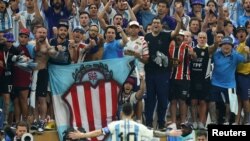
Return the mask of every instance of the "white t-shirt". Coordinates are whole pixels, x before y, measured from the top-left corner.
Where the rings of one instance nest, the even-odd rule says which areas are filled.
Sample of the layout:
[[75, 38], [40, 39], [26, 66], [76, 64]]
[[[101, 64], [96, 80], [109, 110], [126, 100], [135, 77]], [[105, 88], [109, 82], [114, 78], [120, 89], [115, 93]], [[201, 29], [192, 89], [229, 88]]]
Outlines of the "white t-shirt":
[[[139, 36], [136, 40], [132, 41], [129, 36], [128, 40], [129, 40], [124, 48], [124, 52], [126, 50], [132, 50], [138, 53], [142, 56], [148, 56], [149, 54], [147, 43], [144, 38], [143, 36]], [[140, 62], [137, 58], [136, 65], [138, 67], [139, 73], [141, 73], [145, 74], [144, 71], [145, 73], [144, 68], [144, 63]]]

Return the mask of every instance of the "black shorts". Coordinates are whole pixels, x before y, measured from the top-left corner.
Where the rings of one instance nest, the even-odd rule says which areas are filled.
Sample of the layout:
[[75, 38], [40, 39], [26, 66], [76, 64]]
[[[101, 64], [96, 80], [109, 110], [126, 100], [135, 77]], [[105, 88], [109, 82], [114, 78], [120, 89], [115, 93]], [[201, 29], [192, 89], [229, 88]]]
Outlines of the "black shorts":
[[46, 97], [48, 92], [48, 78], [49, 80], [48, 70], [46, 69], [41, 69], [43, 70], [39, 70], [37, 75], [37, 79], [36, 92], [36, 96], [39, 97]]
[[12, 80], [11, 76], [2, 76], [0, 79], [0, 94], [10, 94], [12, 90], [12, 81], [10, 80]]
[[191, 99], [201, 100], [205, 100], [205, 101], [209, 100], [209, 94], [211, 87], [211, 85], [210, 80], [196, 81], [195, 82], [191, 80], [190, 89], [190, 99], [193, 100]]
[[12, 90], [11, 97], [12, 99], [16, 99], [14, 98], [19, 97], [20, 91], [29, 90], [29, 94], [30, 92], [30, 88], [28, 87], [20, 87], [14, 86]]
[[184, 100], [186, 101], [189, 95], [189, 91], [190, 81], [188, 80], [171, 80], [170, 85], [170, 91], [169, 100], [172, 101], [170, 100], [175, 100], [179, 99]]

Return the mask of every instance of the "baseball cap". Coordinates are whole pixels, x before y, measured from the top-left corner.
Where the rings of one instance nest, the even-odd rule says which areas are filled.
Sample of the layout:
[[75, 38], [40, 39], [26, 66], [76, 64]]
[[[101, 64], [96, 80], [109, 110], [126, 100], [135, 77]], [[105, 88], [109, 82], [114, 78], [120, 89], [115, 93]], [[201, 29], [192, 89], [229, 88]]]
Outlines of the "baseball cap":
[[68, 21], [66, 20], [60, 20], [57, 26], [57, 28], [64, 26], [65, 27], [68, 29], [69, 27]]
[[132, 21], [129, 23], [129, 27], [133, 25], [138, 26], [136, 27], [140, 27], [139, 23], [136, 21]]
[[83, 35], [85, 33], [84, 29], [80, 26], [76, 26], [75, 28], [74, 26], [73, 32], [80, 31]]
[[233, 46], [233, 39], [231, 37], [227, 36], [225, 36], [222, 40], [220, 46], [222, 46], [224, 44], [229, 44]]
[[24, 28], [20, 30], [19, 35], [23, 34], [29, 36], [30, 35], [30, 31], [28, 29]]
[[7, 39], [8, 42], [15, 42], [13, 33], [9, 32], [5, 33], [4, 33], [3, 37]]
[[204, 4], [202, 0], [193, 0], [191, 4], [191, 6], [194, 5], [202, 5], [203, 8], [204, 6]]
[[135, 81], [132, 77], [128, 77], [125, 82], [125, 83], [123, 84], [128, 83], [134, 86], [135, 85]]
[[244, 26], [238, 26], [236, 29], [236, 33], [241, 30], [245, 31], [247, 33], [246, 27]]

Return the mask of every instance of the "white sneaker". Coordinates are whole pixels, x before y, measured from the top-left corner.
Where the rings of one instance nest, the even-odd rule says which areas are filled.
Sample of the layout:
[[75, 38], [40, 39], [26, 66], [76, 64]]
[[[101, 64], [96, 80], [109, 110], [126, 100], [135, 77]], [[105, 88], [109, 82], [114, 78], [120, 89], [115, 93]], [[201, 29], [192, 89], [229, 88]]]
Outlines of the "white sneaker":
[[177, 126], [176, 123], [171, 123], [171, 124], [167, 126], [167, 130], [177, 130]]
[[250, 125], [250, 123], [248, 122], [246, 123], [243, 124], [245, 125]]
[[198, 126], [197, 122], [193, 122], [193, 128], [196, 129], [198, 128]]

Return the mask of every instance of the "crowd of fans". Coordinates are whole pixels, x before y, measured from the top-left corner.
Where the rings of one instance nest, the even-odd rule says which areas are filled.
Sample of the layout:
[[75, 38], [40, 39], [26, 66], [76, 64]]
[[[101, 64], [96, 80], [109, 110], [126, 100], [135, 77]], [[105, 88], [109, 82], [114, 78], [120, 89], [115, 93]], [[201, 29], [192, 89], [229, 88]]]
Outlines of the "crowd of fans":
[[[37, 128], [39, 132], [43, 132], [45, 123], [48, 122], [47, 115], [52, 113], [51, 102], [49, 98], [48, 79], [49, 74], [47, 69], [49, 64], [64, 65], [106, 59], [121, 58], [127, 55], [134, 56], [137, 61], [136, 65], [139, 71], [141, 85], [134, 93], [135, 79], [129, 78], [125, 81], [124, 88], [119, 97], [119, 103], [131, 102], [135, 104], [137, 121], [142, 122], [144, 110], [145, 120], [144, 125], [153, 128], [153, 113], [157, 104], [157, 128], [161, 130], [167, 127], [176, 128], [187, 121], [192, 122], [194, 129], [205, 129], [209, 112], [211, 124], [241, 124], [250, 125], [250, 107], [249, 103], [250, 93], [250, 54], [249, 49], [250, 41], [248, 36], [250, 32], [250, 0], [0, 0], [0, 93], [3, 98], [3, 125], [12, 125], [13, 122], [26, 121], [33, 115], [32, 124]], [[36, 109], [30, 110], [28, 98], [36, 94]], [[166, 123], [166, 114], [168, 108], [170, 113], [170, 118]], [[14, 110], [14, 116], [9, 112]], [[143, 107], [142, 101], [146, 101]], [[53, 119], [53, 113], [49, 116]], [[146, 97], [142, 99], [145, 92]], [[13, 102], [13, 109], [10, 107]]]

